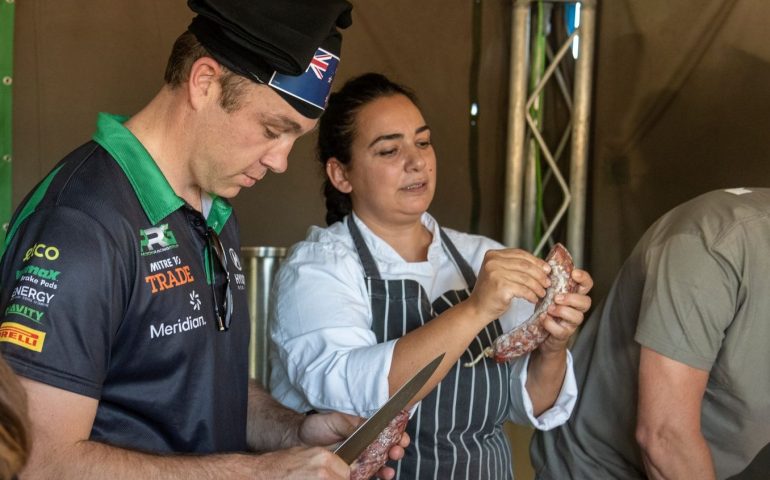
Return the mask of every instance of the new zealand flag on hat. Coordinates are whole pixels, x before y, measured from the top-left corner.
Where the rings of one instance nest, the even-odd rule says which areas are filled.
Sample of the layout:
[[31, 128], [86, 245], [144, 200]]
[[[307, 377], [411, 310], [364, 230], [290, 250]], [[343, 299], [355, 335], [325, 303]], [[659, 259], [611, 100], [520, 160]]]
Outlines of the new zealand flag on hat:
[[268, 83], [273, 88], [291, 96], [299, 99], [323, 110], [326, 105], [332, 84], [339, 62], [339, 57], [319, 47], [305, 72], [299, 76], [292, 76], [274, 73]]

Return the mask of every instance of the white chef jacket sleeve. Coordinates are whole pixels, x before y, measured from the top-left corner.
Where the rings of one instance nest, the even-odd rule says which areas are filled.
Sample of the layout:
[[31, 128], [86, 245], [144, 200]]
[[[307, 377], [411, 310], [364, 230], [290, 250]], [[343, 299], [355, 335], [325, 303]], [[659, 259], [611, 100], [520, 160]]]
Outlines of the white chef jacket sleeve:
[[562, 387], [552, 407], [537, 417], [534, 416], [534, 411], [531, 399], [526, 389], [527, 371], [530, 355], [525, 355], [514, 360], [511, 365], [510, 392], [512, 402], [509, 418], [515, 423], [531, 426], [539, 430], [549, 430], [565, 423], [569, 418], [576, 403], [578, 391], [571, 353], [567, 350], [567, 368]]
[[[290, 384], [312, 408], [321, 411], [334, 410], [368, 417], [387, 400], [389, 395], [388, 374], [396, 340], [378, 344], [374, 333], [371, 329], [371, 311], [362, 268], [357, 256], [347, 248], [331, 242], [302, 242], [294, 248], [277, 273], [274, 288], [274, 307], [271, 335], [276, 353], [272, 358], [280, 363]], [[277, 399], [285, 389], [279, 389]]]

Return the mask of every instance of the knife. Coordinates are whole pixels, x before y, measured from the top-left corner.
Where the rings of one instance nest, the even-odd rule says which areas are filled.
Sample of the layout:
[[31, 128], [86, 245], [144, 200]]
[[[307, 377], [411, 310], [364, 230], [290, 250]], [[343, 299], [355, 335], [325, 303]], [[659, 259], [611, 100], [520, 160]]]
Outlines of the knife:
[[446, 353], [442, 353], [424, 367], [412, 377], [379, 409], [353, 432], [334, 452], [348, 464], [352, 464], [358, 457], [377, 437], [393, 419], [419, 391], [431, 376], [441, 362]]

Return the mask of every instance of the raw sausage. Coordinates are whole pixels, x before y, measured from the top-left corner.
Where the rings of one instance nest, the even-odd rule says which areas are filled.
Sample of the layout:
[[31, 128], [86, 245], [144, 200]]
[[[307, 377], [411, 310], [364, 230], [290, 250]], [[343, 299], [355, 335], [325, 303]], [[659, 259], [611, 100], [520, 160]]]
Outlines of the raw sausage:
[[369, 480], [387, 462], [389, 449], [394, 446], [399, 442], [408, 422], [409, 416], [408, 412], [402, 410], [386, 427], [379, 435], [361, 454], [351, 466], [351, 471], [350, 480]]
[[535, 305], [535, 310], [529, 319], [511, 331], [496, 338], [491, 347], [487, 347], [476, 359], [465, 364], [466, 368], [474, 365], [484, 357], [493, 357], [496, 362], [502, 363], [535, 350], [542, 342], [546, 340], [549, 334], [542, 325], [542, 321], [547, 315], [547, 311], [557, 294], [576, 292], [578, 285], [571, 277], [574, 266], [571, 255], [561, 243], [556, 243], [545, 259], [551, 267], [550, 278], [551, 284], [546, 290], [546, 295]]

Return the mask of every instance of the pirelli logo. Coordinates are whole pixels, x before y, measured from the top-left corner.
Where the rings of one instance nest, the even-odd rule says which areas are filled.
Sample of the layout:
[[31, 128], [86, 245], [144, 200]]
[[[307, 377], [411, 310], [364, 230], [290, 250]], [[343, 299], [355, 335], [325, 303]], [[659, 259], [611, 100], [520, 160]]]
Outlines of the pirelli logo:
[[41, 352], [42, 350], [46, 333], [41, 331], [36, 330], [14, 322], [7, 322], [0, 324], [0, 342], [8, 342], [33, 351]]

